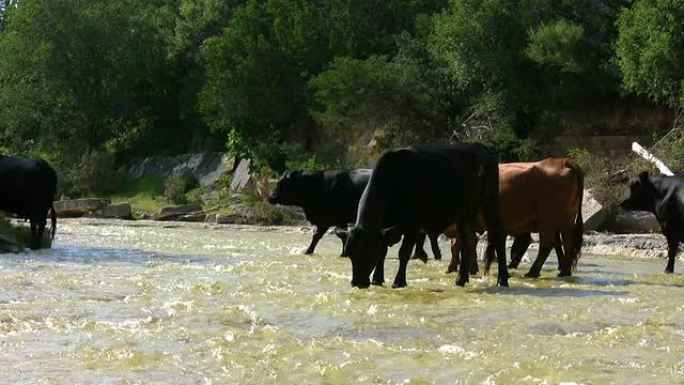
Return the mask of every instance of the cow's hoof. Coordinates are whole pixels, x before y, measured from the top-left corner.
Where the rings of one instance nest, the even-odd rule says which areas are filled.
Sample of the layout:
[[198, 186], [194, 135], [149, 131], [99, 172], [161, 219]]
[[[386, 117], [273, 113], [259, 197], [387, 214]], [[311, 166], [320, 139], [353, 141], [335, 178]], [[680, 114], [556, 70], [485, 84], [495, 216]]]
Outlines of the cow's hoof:
[[392, 288], [396, 289], [397, 288], [402, 288], [407, 286], [406, 282], [394, 282], [392, 286]]
[[375, 280], [371, 282], [372, 285], [377, 286], [383, 286], [384, 284], [384, 280], [382, 281], [375, 281]]
[[453, 267], [449, 266], [446, 271], [446, 275], [447, 274], [453, 273], [458, 271], [458, 267]]
[[436, 260], [441, 260], [442, 258], [442, 256], [440, 255], [435, 255], [434, 258]]
[[664, 273], [668, 274], [672, 274], [674, 273], [674, 269], [666, 268], [664, 271]]
[[540, 276], [540, 272], [533, 272], [531, 271], [525, 274], [526, 279], [527, 278], [539, 278]]
[[468, 284], [468, 279], [466, 278], [460, 278], [456, 281], [456, 285], [462, 287], [464, 287], [467, 282]]
[[419, 251], [415, 252], [412, 258], [413, 259], [418, 259], [424, 262], [427, 262], [428, 258], [427, 254], [424, 252], [417, 252]]
[[313, 253], [313, 251], [308, 251], [308, 250], [304, 252], [304, 255], [312, 255]]
[[558, 274], [557, 276], [560, 277], [568, 277], [572, 275], [571, 271], [565, 271], [561, 270]]
[[497, 286], [500, 287], [509, 287], [508, 280], [506, 277], [505, 279], [501, 279], [497, 280]]

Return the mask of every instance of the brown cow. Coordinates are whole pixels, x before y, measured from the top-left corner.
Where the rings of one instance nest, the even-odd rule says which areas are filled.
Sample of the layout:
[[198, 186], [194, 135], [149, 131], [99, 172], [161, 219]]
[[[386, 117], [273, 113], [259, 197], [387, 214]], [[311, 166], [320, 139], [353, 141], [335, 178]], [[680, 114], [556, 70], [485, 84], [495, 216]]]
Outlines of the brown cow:
[[[538, 232], [540, 236], [540, 245], [538, 255], [526, 277], [539, 277], [541, 268], [554, 245], [559, 258], [559, 276], [569, 276], [573, 267], [579, 259], [582, 242], [583, 224], [581, 212], [584, 174], [575, 162], [566, 158], [549, 158], [536, 162], [499, 164], [500, 182], [499, 186], [502, 223], [507, 234], [526, 238], [530, 232]], [[452, 260], [447, 271], [454, 271], [454, 266], [458, 266], [459, 244], [453, 237], [457, 233], [451, 228], [447, 228], [444, 233], [452, 239]], [[511, 266], [516, 266], [525, 250], [519, 251], [512, 258]], [[485, 270], [487, 271], [491, 262], [490, 251], [488, 246]], [[476, 231], [481, 232], [485, 229], [484, 223], [480, 218]], [[478, 269], [474, 265], [470, 273]], [[561, 241], [565, 252], [560, 246]]]

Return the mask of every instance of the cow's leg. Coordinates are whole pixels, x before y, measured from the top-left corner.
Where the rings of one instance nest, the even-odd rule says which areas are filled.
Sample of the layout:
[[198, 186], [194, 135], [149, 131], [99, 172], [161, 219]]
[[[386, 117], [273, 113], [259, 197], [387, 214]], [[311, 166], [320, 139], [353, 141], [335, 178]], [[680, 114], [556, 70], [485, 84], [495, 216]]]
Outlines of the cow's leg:
[[461, 248], [460, 241], [458, 237], [450, 239], [450, 246], [451, 258], [450, 263], [447, 269], [447, 273], [458, 272], [458, 267], [460, 263], [460, 252]]
[[[572, 266], [576, 256], [572, 253], [575, 248], [574, 243], [572, 226], [566, 230], [563, 230], [562, 233], [557, 233], [554, 239], [554, 247], [558, 256], [559, 270], [558, 276], [561, 277], [571, 276], [572, 272]], [[563, 248], [569, 252], [567, 253], [563, 253]]]
[[471, 260], [470, 258], [469, 269], [469, 273], [472, 275], [477, 275], [479, 271], [478, 261], [477, 250], [477, 245], [479, 241], [479, 239], [474, 232], [473, 237], [473, 252]]
[[[342, 251], [340, 255], [340, 257], [344, 257], [344, 247], [346, 243], [346, 241], [348, 237], [348, 233], [344, 232], [335, 231], [335, 233], [341, 241], [342, 243]], [[337, 225], [337, 229], [340, 229], [344, 227], [338, 226]]]
[[39, 249], [40, 247], [40, 241], [38, 237], [38, 220], [34, 217], [36, 216], [33, 216], [29, 219], [30, 223], [30, 234], [29, 247], [33, 250]]
[[515, 236], [511, 250], [511, 261], [508, 267], [512, 269], [517, 269], [520, 262], [525, 253], [528, 249], [532, 241], [531, 234], [529, 233], [525, 233]]
[[420, 232], [422, 233], [419, 233], [416, 239], [415, 250], [412, 259], [418, 259], [424, 262], [425, 263], [427, 263], [428, 258], [427, 254], [424, 250], [424, 244], [426, 237], [426, 233]]
[[315, 248], [317, 244], [330, 227], [328, 226], [316, 226], [316, 229], [313, 235], [311, 243], [305, 252], [305, 254], [313, 254]]
[[[559, 266], [559, 270], [562, 270], [562, 261], [564, 260], [565, 254], [563, 248], [563, 241], [561, 238], [561, 234], [559, 231], [556, 235], [555, 243], [554, 247], [558, 261]], [[571, 237], [572, 237], [572, 233], [571, 232], [566, 236]], [[564, 235], [565, 239], [566, 235]]]
[[399, 252], [399, 267], [392, 288], [399, 288], [407, 286], [406, 279], [406, 268], [415, 245], [418, 234], [416, 233], [410, 232], [404, 234], [401, 246]]
[[383, 256], [378, 262], [374, 270], [371, 283], [373, 285], [380, 286], [384, 285], [385, 280], [384, 279], [384, 270], [385, 260], [386, 256]]
[[[485, 270], [484, 275], [487, 275], [489, 272], [491, 264], [496, 258], [496, 242], [489, 240], [490, 236], [488, 233], [488, 241], [487, 246], [485, 251], [484, 262], [484, 268]], [[503, 242], [505, 244], [507, 236], [504, 234]]]
[[42, 248], [43, 242], [43, 236], [46, 228], [47, 222], [47, 212], [43, 215], [39, 216], [38, 223], [37, 240], [37, 244], [38, 248]]
[[525, 277], [532, 278], [539, 278], [541, 269], [548, 256], [553, 246], [554, 233], [550, 232], [540, 232], [540, 244], [538, 253], [536, 258], [533, 264], [527, 274], [525, 274]]
[[440, 260], [442, 259], [441, 250], [440, 250], [438, 241], [439, 233], [429, 233], [428, 236], [430, 241], [431, 247], [433, 254], [435, 260]]
[[678, 251], [679, 237], [673, 234], [668, 234], [666, 235], [668, 246], [668, 261], [664, 272], [669, 274], [674, 273], [674, 268], [676, 255]]
[[458, 224], [459, 230], [459, 238], [462, 244], [461, 251], [460, 265], [459, 268], [458, 277], [456, 281], [456, 285], [463, 286], [469, 281], [469, 276], [470, 262], [472, 258], [475, 258], [475, 233], [473, 229], [472, 221], [466, 220]]

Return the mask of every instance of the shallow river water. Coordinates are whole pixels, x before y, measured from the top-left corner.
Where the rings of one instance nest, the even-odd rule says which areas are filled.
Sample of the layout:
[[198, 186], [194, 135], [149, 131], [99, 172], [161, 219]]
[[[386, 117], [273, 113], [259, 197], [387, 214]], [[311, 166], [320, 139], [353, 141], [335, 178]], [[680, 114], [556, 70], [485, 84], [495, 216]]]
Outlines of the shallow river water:
[[[165, 228], [158, 226], [87, 225], [63, 221], [53, 250], [0, 256], [0, 384], [536, 384], [684, 384], [684, 275], [663, 275], [664, 261], [584, 255], [574, 278], [558, 279], [549, 262], [541, 279], [521, 278], [529, 264], [514, 272], [510, 288], [495, 288], [495, 277], [475, 278], [465, 289], [454, 286], [454, 276], [444, 275], [447, 261], [410, 262], [407, 289], [395, 290], [389, 288], [351, 289], [349, 260], [339, 258], [340, 242], [333, 236], [326, 236], [313, 256], [299, 255], [310, 239], [310, 233], [241, 229]], [[398, 261], [390, 259], [385, 270], [390, 283]]]

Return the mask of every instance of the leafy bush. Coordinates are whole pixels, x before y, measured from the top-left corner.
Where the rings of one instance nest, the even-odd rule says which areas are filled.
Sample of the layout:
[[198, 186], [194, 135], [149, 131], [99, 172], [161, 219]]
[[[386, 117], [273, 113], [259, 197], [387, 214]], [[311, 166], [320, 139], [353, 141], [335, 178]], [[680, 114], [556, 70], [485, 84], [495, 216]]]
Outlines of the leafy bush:
[[172, 175], [167, 178], [164, 185], [164, 197], [169, 201], [175, 204], [184, 204], [188, 202], [186, 195], [186, 193], [198, 186], [199, 184], [196, 178], [191, 175], [185, 174], [183, 175]]
[[64, 184], [65, 190], [69, 193], [80, 195], [90, 193], [96, 193], [96, 194], [112, 192], [118, 185], [120, 178], [120, 174], [115, 168], [115, 162], [114, 155], [108, 152], [98, 151], [90, 151], [83, 154], [75, 167], [66, 173]]

